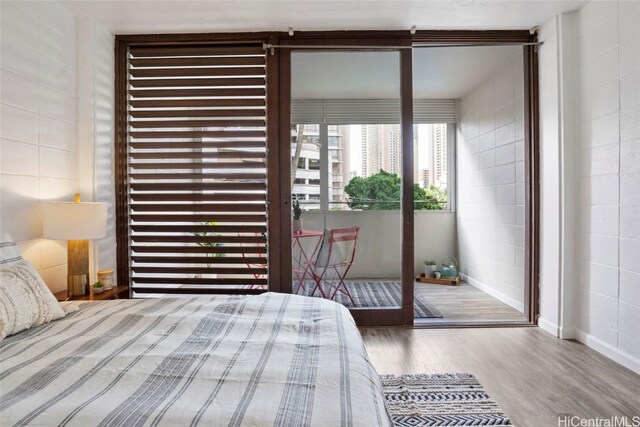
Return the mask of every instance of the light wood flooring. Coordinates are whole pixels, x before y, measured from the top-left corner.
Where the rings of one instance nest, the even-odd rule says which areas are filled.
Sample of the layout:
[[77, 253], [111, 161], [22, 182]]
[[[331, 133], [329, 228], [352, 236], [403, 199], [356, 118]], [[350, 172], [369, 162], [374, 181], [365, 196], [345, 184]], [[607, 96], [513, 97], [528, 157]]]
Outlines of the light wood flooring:
[[577, 342], [556, 339], [538, 328], [433, 329], [389, 328], [361, 328], [364, 343], [373, 363], [379, 374], [429, 373], [469, 373], [476, 376], [489, 394], [507, 414], [515, 426], [524, 427], [558, 426], [557, 416], [574, 415], [587, 418], [619, 416], [640, 416], [640, 376]]
[[420, 323], [433, 324], [440, 324], [453, 322], [458, 323], [463, 323], [475, 321], [510, 322], [524, 321], [523, 316], [519, 311], [471, 285], [463, 281], [457, 286], [450, 286], [415, 283], [415, 292], [421, 295], [442, 313], [443, 319], [420, 319]]

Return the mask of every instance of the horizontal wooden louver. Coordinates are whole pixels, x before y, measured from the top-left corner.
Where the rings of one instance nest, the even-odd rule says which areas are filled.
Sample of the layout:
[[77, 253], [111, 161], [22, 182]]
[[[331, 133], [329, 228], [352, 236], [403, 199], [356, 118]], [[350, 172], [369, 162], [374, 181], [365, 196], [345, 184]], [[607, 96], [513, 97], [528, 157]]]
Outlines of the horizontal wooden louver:
[[266, 57], [261, 45], [129, 47], [127, 68], [128, 104], [127, 152], [129, 201], [129, 252], [132, 290], [140, 294], [206, 293], [220, 291], [232, 293], [266, 290], [268, 269], [267, 252]]

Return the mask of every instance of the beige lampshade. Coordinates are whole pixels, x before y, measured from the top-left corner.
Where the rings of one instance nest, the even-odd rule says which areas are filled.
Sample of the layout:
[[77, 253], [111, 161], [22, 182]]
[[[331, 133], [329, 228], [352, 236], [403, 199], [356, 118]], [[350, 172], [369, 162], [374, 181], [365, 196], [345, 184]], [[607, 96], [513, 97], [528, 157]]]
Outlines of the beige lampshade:
[[107, 203], [85, 203], [57, 202], [48, 202], [44, 204], [43, 238], [59, 240], [87, 240], [98, 239], [106, 237], [107, 231]]

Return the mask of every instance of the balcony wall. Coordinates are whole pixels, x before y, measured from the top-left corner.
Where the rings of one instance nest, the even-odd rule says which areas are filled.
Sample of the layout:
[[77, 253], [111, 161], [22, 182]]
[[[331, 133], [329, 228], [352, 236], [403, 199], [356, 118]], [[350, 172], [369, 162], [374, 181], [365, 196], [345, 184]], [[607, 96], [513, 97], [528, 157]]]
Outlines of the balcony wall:
[[[345, 211], [341, 212], [303, 212], [304, 229], [322, 230], [326, 221], [326, 228], [335, 228], [359, 226], [360, 231], [356, 252], [355, 261], [348, 276], [350, 278], [389, 278], [398, 279], [401, 275], [401, 217], [399, 211]], [[452, 212], [418, 211], [415, 215], [415, 273], [423, 272], [423, 261], [427, 259], [439, 261], [446, 256], [452, 255], [456, 256], [457, 239], [456, 224], [456, 214]]]
[[461, 271], [463, 279], [487, 293], [520, 311], [524, 310], [525, 256], [525, 238], [524, 99], [523, 66], [522, 53], [517, 53], [511, 60], [496, 70], [493, 75], [459, 100], [460, 115], [456, 140], [458, 245], [462, 266]]

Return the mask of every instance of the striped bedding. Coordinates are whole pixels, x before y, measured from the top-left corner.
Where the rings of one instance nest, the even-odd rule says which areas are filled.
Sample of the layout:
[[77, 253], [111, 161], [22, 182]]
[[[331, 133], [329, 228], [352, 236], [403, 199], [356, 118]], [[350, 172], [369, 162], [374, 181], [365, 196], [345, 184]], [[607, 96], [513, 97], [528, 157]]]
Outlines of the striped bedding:
[[390, 424], [385, 407], [379, 379], [367, 356], [359, 333], [348, 311], [338, 304], [323, 299], [271, 293], [254, 296], [221, 296], [189, 298], [120, 300], [81, 303], [79, 311], [64, 318], [4, 339], [0, 344], [0, 424], [39, 426], [300, 426], [385, 426]]

